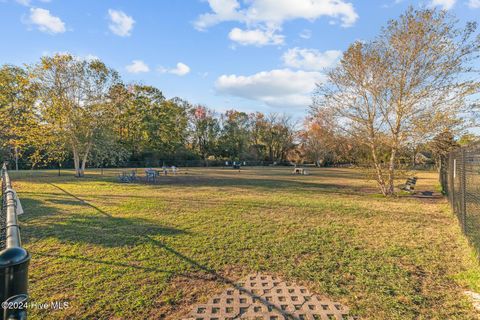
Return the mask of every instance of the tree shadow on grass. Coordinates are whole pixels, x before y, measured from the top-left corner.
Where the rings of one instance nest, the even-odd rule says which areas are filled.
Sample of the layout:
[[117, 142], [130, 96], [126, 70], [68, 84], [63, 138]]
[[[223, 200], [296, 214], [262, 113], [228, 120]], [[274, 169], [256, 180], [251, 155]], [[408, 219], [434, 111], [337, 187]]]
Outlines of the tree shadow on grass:
[[163, 236], [170, 237], [188, 233], [188, 232], [175, 228], [167, 226], [162, 226], [142, 218], [107, 217], [98, 215], [78, 214], [71, 214], [66, 218], [55, 222], [50, 219], [41, 225], [38, 224], [26, 225], [23, 239], [27, 242], [42, 238], [54, 237], [63, 242], [74, 243], [82, 243], [95, 245], [110, 248], [114, 247], [133, 246], [145, 244], [147, 235], [154, 236]]
[[[26, 213], [21, 220], [23, 225], [22, 240], [26, 243], [43, 238], [53, 237], [66, 242], [91, 244], [106, 247], [132, 246], [146, 243], [146, 236], [165, 236], [170, 237], [189, 233], [185, 231], [169, 226], [160, 225], [154, 221], [137, 217], [116, 217], [92, 204], [87, 202], [59, 187], [55, 186], [73, 198], [48, 199], [41, 201], [26, 197], [22, 199]], [[54, 203], [72, 207], [62, 211], [56, 207], [47, 204]], [[79, 213], [71, 213], [79, 206], [86, 206], [95, 210], [86, 211], [80, 207]]]
[[150, 235], [144, 235], [144, 241], [166, 251], [170, 254], [175, 256], [179, 260], [185, 262], [194, 268], [198, 272], [181, 272], [173, 270], [167, 270], [154, 267], [142, 266], [141, 265], [103, 259], [86, 257], [75, 255], [66, 255], [51, 253], [39, 253], [40, 256], [65, 259], [80, 261], [88, 263], [98, 264], [137, 270], [151, 272], [165, 273], [173, 277], [180, 277], [189, 279], [215, 282], [220, 284], [227, 285], [239, 290], [265, 306], [289, 317], [288, 319], [297, 320], [302, 320], [286, 312], [281, 306], [271, 302], [266, 298], [251, 290], [244, 288], [235, 280], [225, 276], [209, 266], [202, 264], [162, 242], [162, 241], [155, 239]]
[[[251, 188], [262, 191], [296, 191], [315, 192], [345, 194], [355, 194], [376, 193], [377, 191], [374, 186], [356, 186], [337, 183], [330, 183], [306, 181], [293, 180], [296, 177], [292, 177], [292, 180], [276, 179], [254, 179], [231, 177], [216, 177], [202, 176], [193, 178], [187, 177], [169, 177], [162, 179], [158, 179], [155, 184], [148, 184], [149, 187], [175, 186], [188, 187], [222, 187], [245, 188]], [[112, 181], [110, 182], [121, 184], [119, 181]]]
[[[53, 252], [45, 253], [32, 252], [33, 259], [37, 255], [46, 257], [68, 259], [97, 264], [107, 265], [151, 272], [165, 273], [174, 276], [215, 282], [232, 286], [255, 298], [261, 303], [283, 313], [280, 307], [273, 304], [252, 292], [241, 287], [234, 280], [224, 276], [211, 267], [200, 263], [159, 240], [154, 239], [158, 236], [175, 236], [189, 233], [182, 230], [170, 227], [160, 226], [144, 219], [115, 217], [111, 215], [70, 214], [55, 221], [56, 213], [60, 213], [57, 208], [47, 207], [49, 211], [55, 214], [40, 225], [38, 223], [26, 224], [23, 239], [26, 244], [44, 238], [53, 237], [63, 242], [74, 244], [80, 243], [100, 246], [108, 248], [143, 245], [148, 244], [163, 250], [174, 256], [180, 261], [186, 262], [199, 272], [182, 272], [138, 265], [119, 261], [87, 257], [79, 255], [66, 255]], [[43, 205], [38, 201], [35, 207], [30, 207], [30, 202], [28, 210], [33, 211]], [[38, 219], [30, 219], [38, 222]]]
[[111, 215], [103, 210], [92, 204], [82, 199], [77, 196], [58, 186], [52, 183], [48, 183], [52, 186], [56, 188], [64, 193], [69, 196], [77, 200], [78, 200], [79, 203], [90, 207], [94, 209], [103, 215], [108, 217], [112, 217]]
[[31, 212], [51, 212], [50, 216], [45, 219], [37, 219], [43, 215], [32, 215], [26, 222], [23, 238], [25, 243], [33, 242], [43, 238], [53, 237], [63, 242], [75, 244], [81, 243], [110, 248], [143, 245], [148, 244], [165, 251], [174, 256], [179, 260], [187, 263], [200, 273], [187, 273], [176, 271], [165, 270], [153, 267], [146, 267], [136, 264], [131, 264], [120, 261], [115, 261], [99, 258], [94, 258], [75, 255], [64, 255], [53, 252], [49, 253], [32, 253], [33, 259], [37, 254], [46, 257], [70, 259], [93, 263], [153, 272], [166, 273], [170, 275], [216, 282], [233, 286], [256, 299], [261, 303], [283, 313], [281, 308], [271, 303], [252, 292], [241, 287], [233, 280], [222, 275], [214, 269], [198, 262], [160, 240], [156, 239], [157, 236], [169, 237], [189, 233], [173, 227], [161, 226], [145, 219], [135, 218], [116, 217], [55, 185], [54, 186], [74, 199], [65, 199], [50, 201], [65, 205], [86, 205], [96, 210], [97, 214], [80, 213], [62, 215], [58, 208], [48, 206], [43, 202], [27, 198], [27, 210]]

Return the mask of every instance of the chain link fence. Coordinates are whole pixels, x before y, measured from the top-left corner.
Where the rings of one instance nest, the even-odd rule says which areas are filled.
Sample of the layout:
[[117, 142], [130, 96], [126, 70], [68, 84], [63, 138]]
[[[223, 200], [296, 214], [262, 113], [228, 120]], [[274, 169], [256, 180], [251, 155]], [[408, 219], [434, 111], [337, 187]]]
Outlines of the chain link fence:
[[457, 149], [449, 154], [443, 159], [440, 171], [440, 181], [442, 185], [443, 192], [447, 195], [453, 211], [457, 216], [462, 229], [475, 248], [480, 252], [480, 143], [471, 145]]

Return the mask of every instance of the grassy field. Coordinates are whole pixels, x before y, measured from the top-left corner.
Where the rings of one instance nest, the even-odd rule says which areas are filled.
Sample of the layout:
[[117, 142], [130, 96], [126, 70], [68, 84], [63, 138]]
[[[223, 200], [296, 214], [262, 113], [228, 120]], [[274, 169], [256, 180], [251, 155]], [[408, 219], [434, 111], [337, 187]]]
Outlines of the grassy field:
[[[352, 169], [312, 169], [309, 176], [291, 176], [291, 168], [248, 168], [240, 172], [230, 169], [185, 169], [176, 177], [161, 177], [157, 185], [118, 183], [114, 171], [109, 171], [103, 176], [96, 172], [78, 180], [69, 173], [57, 178], [55, 171], [11, 173], [26, 213], [21, 219], [24, 244], [31, 254], [30, 283], [31, 300], [36, 302], [69, 301], [69, 308], [58, 311], [30, 309], [30, 319], [180, 319], [190, 308], [191, 304], [206, 301], [209, 295], [225, 287], [225, 278], [234, 281], [256, 271], [274, 274], [307, 286], [313, 291], [339, 301], [351, 308], [354, 314], [364, 319], [474, 319], [478, 317], [463, 292], [466, 288], [480, 291], [480, 269], [472, 250], [462, 235], [446, 201], [404, 197], [386, 199], [376, 194], [373, 181], [365, 181], [362, 172]], [[438, 189], [436, 173], [419, 173], [418, 190], [434, 190]]]

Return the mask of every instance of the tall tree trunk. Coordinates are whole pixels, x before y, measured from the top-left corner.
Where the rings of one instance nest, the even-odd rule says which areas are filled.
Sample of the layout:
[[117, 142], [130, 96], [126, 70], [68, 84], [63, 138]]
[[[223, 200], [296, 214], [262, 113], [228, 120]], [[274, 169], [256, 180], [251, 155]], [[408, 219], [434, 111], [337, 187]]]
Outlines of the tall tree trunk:
[[387, 190], [385, 181], [383, 175], [382, 169], [377, 156], [377, 152], [376, 148], [375, 143], [370, 143], [371, 152], [376, 173], [376, 177], [377, 183], [383, 195], [386, 196], [387, 194]]
[[202, 158], [204, 162], [204, 167], [208, 167], [208, 158], [207, 153], [202, 153]]
[[88, 157], [91, 147], [92, 143], [90, 142], [89, 142], [86, 149], [84, 154], [82, 160], [80, 171], [81, 175], [79, 176], [83, 177], [84, 175], [85, 170]]
[[18, 146], [15, 146], [15, 170], [18, 171], [19, 169], [18, 162], [19, 158], [18, 151]]
[[396, 146], [392, 148], [390, 157], [389, 162], [388, 174], [388, 178], [387, 195], [393, 195], [394, 193], [394, 189], [395, 169], [395, 162], [397, 150]]
[[385, 180], [383, 176], [383, 172], [377, 154], [376, 141], [375, 137], [375, 133], [373, 129], [373, 124], [372, 124], [368, 126], [369, 134], [369, 143], [371, 151], [373, 161], [376, 173], [376, 177], [377, 183], [380, 189], [381, 193], [385, 196], [388, 194], [387, 191]]
[[75, 176], [77, 177], [81, 177], [80, 162], [79, 153], [78, 155], [78, 150], [74, 145], [72, 149], [73, 153], [74, 164], [75, 172]]
[[412, 166], [414, 169], [417, 163], [416, 162], [416, 158], [418, 146], [416, 146], [413, 149], [412, 162]]

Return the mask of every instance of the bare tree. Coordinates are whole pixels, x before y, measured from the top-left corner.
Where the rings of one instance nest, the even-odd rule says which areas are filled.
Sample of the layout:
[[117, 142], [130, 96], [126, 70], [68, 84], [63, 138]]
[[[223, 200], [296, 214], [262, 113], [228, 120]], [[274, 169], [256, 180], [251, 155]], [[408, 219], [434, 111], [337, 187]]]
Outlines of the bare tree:
[[480, 37], [476, 34], [476, 24], [468, 23], [464, 29], [457, 29], [455, 19], [446, 12], [426, 9], [418, 10], [411, 8], [397, 20], [390, 21], [377, 38], [368, 43], [356, 42], [349, 47], [338, 66], [328, 73], [328, 80], [326, 84], [319, 87], [315, 94], [314, 107], [331, 109], [350, 133], [363, 141], [369, 148], [377, 182], [383, 195], [394, 195], [394, 182], [399, 150], [415, 137], [429, 138], [449, 127], [453, 127], [463, 122], [462, 116], [469, 112], [474, 104], [472, 95], [479, 92], [480, 84], [472, 76], [474, 71], [472, 66], [478, 57], [480, 50]]

